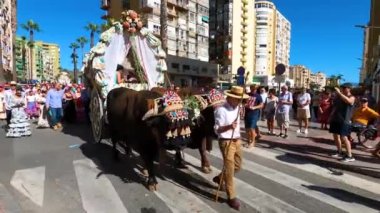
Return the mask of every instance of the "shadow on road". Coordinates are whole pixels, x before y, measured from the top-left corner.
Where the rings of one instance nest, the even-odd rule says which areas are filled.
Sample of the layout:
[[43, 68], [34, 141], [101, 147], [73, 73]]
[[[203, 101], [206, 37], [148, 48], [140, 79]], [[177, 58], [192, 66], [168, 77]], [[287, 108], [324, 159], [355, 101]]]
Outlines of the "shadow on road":
[[[80, 149], [85, 156], [93, 161], [101, 172], [99, 173], [97, 177], [106, 174], [113, 175], [120, 178], [125, 183], [130, 183], [132, 182], [146, 185], [146, 178], [140, 173], [136, 172], [136, 168], [141, 171], [144, 165], [139, 156], [135, 156], [127, 157], [126, 155], [120, 154], [120, 161], [114, 161], [112, 147], [106, 144], [100, 143], [95, 144], [91, 143], [85, 143], [80, 146]], [[160, 166], [156, 165], [157, 177], [165, 180], [169, 180], [173, 182], [173, 184], [192, 192], [211, 201], [215, 198], [213, 191], [217, 188], [209, 183], [202, 177], [186, 169], [182, 170], [173, 167], [174, 163], [174, 156], [170, 154], [167, 154], [165, 165]], [[155, 209], [141, 209], [141, 212], [155, 212]], [[226, 199], [220, 199], [220, 202], [226, 202]]]
[[[323, 167], [334, 169], [343, 169], [349, 171], [359, 172], [372, 177], [379, 178], [380, 176], [380, 169], [377, 167], [366, 166], [351, 164], [345, 164], [340, 162], [335, 159], [328, 159], [330, 154], [333, 154], [333, 150], [321, 147], [314, 146], [305, 144], [287, 144], [279, 142], [275, 142], [266, 140], [260, 140], [257, 144], [263, 147], [261, 148], [272, 149], [279, 148], [285, 150], [291, 151], [293, 153], [287, 153], [277, 158], [282, 161], [296, 164], [300, 164], [299, 161], [304, 162], [305, 158], [310, 161], [310, 163], [315, 163]], [[359, 161], [367, 162], [377, 164], [380, 162], [378, 159], [372, 158], [370, 156], [356, 155], [355, 154], [355, 158]], [[293, 161], [290, 159], [296, 159]]]
[[302, 186], [311, 190], [321, 192], [325, 194], [329, 195], [337, 199], [350, 203], [355, 203], [363, 205], [377, 210], [380, 210], [380, 201], [370, 198], [365, 197], [345, 190], [337, 188], [324, 187], [313, 185], [305, 185], [303, 184]]

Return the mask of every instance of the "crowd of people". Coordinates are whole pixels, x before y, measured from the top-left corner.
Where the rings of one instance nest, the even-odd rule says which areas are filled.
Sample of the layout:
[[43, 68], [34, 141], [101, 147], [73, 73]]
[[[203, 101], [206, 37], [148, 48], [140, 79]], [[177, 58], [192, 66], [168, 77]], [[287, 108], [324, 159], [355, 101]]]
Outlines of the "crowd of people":
[[[355, 160], [352, 154], [351, 146], [353, 142], [351, 135], [359, 125], [362, 129], [371, 124], [376, 124], [380, 117], [379, 113], [374, 110], [376, 101], [368, 89], [362, 94], [352, 94], [352, 84], [346, 83], [339, 87], [321, 92], [311, 93], [304, 88], [293, 93], [289, 91], [287, 86], [282, 86], [277, 98], [275, 89], [270, 89], [267, 94], [265, 87], [259, 87], [255, 85], [250, 86], [247, 90], [250, 97], [246, 102], [244, 106], [244, 119], [248, 142], [247, 147], [252, 148], [255, 144], [255, 140], [262, 138], [257, 124], [260, 118], [267, 121], [268, 135], [274, 135], [284, 138], [288, 138], [288, 131], [290, 120], [291, 108], [294, 117], [298, 122], [298, 128], [295, 134], [307, 136], [309, 132], [309, 124], [312, 119], [320, 124], [322, 130], [328, 130], [333, 136], [337, 149], [337, 153], [331, 156], [341, 159], [345, 162], [351, 162]], [[280, 133], [276, 134], [274, 130], [274, 124], [276, 120]], [[373, 153], [380, 158], [380, 147]], [[346, 153], [343, 153], [342, 146], [346, 147]]]
[[55, 130], [62, 128], [61, 122], [64, 121], [68, 123], [81, 122], [89, 122], [88, 114], [89, 110], [89, 102], [90, 100], [88, 92], [82, 84], [69, 84], [64, 86], [59, 83], [47, 83], [31, 85], [27, 84], [19, 84], [14, 81], [0, 86], [0, 120], [6, 120], [7, 137], [19, 137], [30, 136], [32, 133], [31, 125], [34, 120], [38, 128], [52, 128]]

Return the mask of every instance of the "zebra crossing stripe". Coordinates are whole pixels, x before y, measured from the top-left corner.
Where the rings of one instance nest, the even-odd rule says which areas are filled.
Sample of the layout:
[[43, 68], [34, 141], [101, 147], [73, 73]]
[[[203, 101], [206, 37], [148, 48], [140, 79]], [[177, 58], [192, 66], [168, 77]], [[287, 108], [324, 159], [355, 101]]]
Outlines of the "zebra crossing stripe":
[[9, 192], [4, 186], [5, 185], [0, 184], [0, 211], [1, 213], [4, 212], [21, 213], [22, 212], [20, 207], [16, 200]]
[[[307, 196], [312, 197], [325, 203], [329, 204], [345, 211], [354, 212], [367, 212], [365, 213], [374, 212], [379, 212], [375, 210], [366, 206], [355, 203], [349, 202], [345, 202], [341, 199], [337, 199], [327, 194], [317, 191], [313, 190], [313, 188], [320, 187], [308, 182], [286, 174], [277, 171], [250, 161], [248, 160], [243, 161], [244, 166], [243, 169], [245, 170], [261, 176], [265, 178], [276, 182], [284, 186], [294, 190]], [[220, 152], [213, 150], [210, 154], [222, 160], [222, 156]], [[349, 199], [342, 199], [344, 200], [351, 200]], [[324, 191], [329, 190], [325, 189]]]
[[[237, 191], [239, 195], [239, 199], [251, 207], [259, 212], [276, 212], [301, 213], [305, 211], [303, 211], [295, 207], [288, 204], [283, 201], [272, 196], [256, 188], [245, 182], [235, 178], [235, 186]], [[190, 165], [189, 169], [193, 172], [206, 179], [210, 180], [216, 175], [221, 171], [212, 166], [213, 171], [212, 174], [205, 174], [200, 171], [196, 168]], [[185, 158], [187, 162], [191, 163], [193, 165], [198, 165], [200, 160], [188, 154], [185, 154]]]
[[345, 173], [342, 175], [337, 176], [332, 174], [329, 170], [320, 166], [309, 163], [306, 163], [300, 160], [289, 157], [289, 158], [293, 163], [278, 160], [278, 157], [284, 157], [282, 153], [275, 153], [261, 148], [255, 147], [255, 150], [250, 150], [244, 149], [244, 151], [248, 152], [261, 157], [272, 160], [276, 161], [278, 163], [290, 166], [311, 173], [316, 174], [325, 178], [346, 184], [357, 188], [362, 189], [375, 194], [380, 194], [380, 184], [375, 182], [374, 182]]
[[[159, 189], [154, 192], [156, 196], [164, 202], [173, 213], [192, 212], [199, 212], [218, 213], [216, 211], [204, 202], [191, 192], [184, 188], [179, 186], [170, 179], [165, 177], [166, 180], [164, 180], [157, 178]], [[139, 174], [141, 172], [134, 168], [135, 172]]]
[[113, 212], [122, 213], [126, 213], [128, 212], [115, 189], [109, 179], [104, 175], [97, 177], [100, 172], [92, 161], [88, 159], [81, 160], [77, 160], [73, 161], [74, 168], [77, 181], [82, 201], [83, 207], [86, 212], [95, 213]]
[[14, 174], [11, 179], [10, 184], [18, 191], [28, 198], [34, 203], [41, 207], [43, 206], [44, 196], [45, 171], [45, 167], [43, 166], [44, 167], [39, 167], [20, 170], [16, 170]]

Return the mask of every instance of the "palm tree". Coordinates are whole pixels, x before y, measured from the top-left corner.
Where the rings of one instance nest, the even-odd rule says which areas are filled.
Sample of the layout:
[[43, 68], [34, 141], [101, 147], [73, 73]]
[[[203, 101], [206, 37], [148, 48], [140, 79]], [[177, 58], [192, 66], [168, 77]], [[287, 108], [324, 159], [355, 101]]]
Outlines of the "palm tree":
[[95, 24], [91, 23], [88, 23], [87, 27], [86, 25], [85, 28], [86, 30], [90, 31], [90, 47], [92, 48], [94, 45], [94, 39], [95, 33], [98, 33], [99, 31], [99, 26]]
[[41, 30], [38, 24], [32, 20], [28, 20], [26, 24], [21, 24], [22, 29], [23, 29], [29, 32], [29, 38], [30, 56], [30, 79], [34, 78], [33, 77], [33, 59], [34, 41], [34, 33], [36, 32], [40, 32]]
[[[161, 24], [160, 32], [162, 44], [163, 51], [164, 50], [166, 54], [167, 52], [168, 43], [167, 30], [168, 14], [167, 7], [167, 0], [161, 0], [160, 13], [160, 26]], [[167, 72], [165, 72], [165, 77], [167, 80], [169, 85], [171, 84]]]
[[89, 43], [88, 42], [88, 39], [82, 36], [80, 37], [76, 40], [79, 45], [80, 45], [82, 54], [82, 61], [83, 63], [84, 53], [84, 48], [85, 44]]
[[22, 58], [22, 62], [23, 76], [23, 80], [27, 80], [27, 75], [26, 58], [26, 45], [27, 43], [26, 38], [27, 37], [23, 36], [21, 38], [21, 46]]
[[69, 47], [73, 50], [73, 53], [71, 55], [72, 61], [74, 65], [74, 83], [77, 83], [77, 60], [78, 56], [76, 50], [80, 47], [76, 42], [72, 42], [74, 43], [71, 43]]

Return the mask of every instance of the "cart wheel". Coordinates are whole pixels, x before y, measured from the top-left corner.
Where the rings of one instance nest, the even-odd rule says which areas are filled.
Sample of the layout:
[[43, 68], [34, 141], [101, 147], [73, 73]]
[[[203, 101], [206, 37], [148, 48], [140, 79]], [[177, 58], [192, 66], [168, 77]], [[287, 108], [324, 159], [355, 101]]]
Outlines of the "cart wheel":
[[98, 92], [94, 87], [91, 92], [90, 112], [91, 125], [92, 127], [93, 136], [95, 143], [98, 143], [102, 141], [103, 121], [103, 103]]
[[358, 140], [361, 145], [368, 149], [373, 149], [375, 148], [377, 143], [379, 142], [375, 140], [373, 140], [371, 139], [366, 137], [367, 131], [371, 131], [370, 130], [366, 129], [364, 130], [359, 134], [358, 135]]

